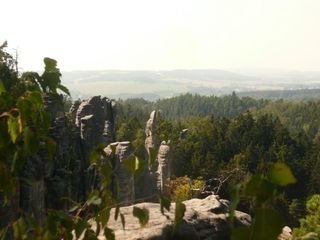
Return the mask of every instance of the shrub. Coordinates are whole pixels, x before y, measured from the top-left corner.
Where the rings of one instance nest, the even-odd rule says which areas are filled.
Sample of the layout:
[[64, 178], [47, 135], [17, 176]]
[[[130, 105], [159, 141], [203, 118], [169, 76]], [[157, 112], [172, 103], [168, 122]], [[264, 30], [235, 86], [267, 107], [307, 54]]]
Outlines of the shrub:
[[300, 220], [300, 227], [295, 229], [294, 230], [293, 235], [293, 239], [297, 240], [302, 239], [319, 239], [320, 237], [320, 195], [313, 195], [307, 202], [306, 206], [308, 215], [303, 219]]
[[204, 187], [205, 183], [205, 182], [202, 178], [192, 179], [186, 176], [182, 176], [184, 177], [178, 177], [174, 179], [169, 182], [169, 187], [172, 201], [184, 201], [193, 198], [199, 197], [200, 190]]

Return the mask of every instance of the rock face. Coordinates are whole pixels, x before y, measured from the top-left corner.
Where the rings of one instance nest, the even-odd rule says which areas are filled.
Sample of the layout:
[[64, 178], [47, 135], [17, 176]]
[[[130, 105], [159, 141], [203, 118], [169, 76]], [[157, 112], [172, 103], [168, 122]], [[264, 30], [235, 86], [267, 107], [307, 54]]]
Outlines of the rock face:
[[76, 102], [70, 109], [75, 124], [74, 129], [75, 147], [75, 154], [78, 158], [76, 167], [79, 175], [81, 176], [79, 180], [74, 180], [76, 192], [77, 200], [85, 200], [91, 186], [93, 185], [92, 178], [93, 171], [89, 169], [90, 161], [90, 152], [99, 144], [109, 144], [115, 140], [115, 127], [113, 106], [111, 100], [107, 98], [102, 98], [99, 96], [95, 96], [81, 102], [82, 103]]
[[[118, 189], [113, 189], [113, 193], [116, 199], [123, 205], [128, 205], [133, 203], [135, 199], [134, 178], [133, 173], [127, 170], [123, 165], [123, 161], [125, 160], [132, 154], [132, 150], [130, 142], [126, 141], [127, 142], [118, 142], [112, 143], [104, 150], [109, 157], [111, 157], [115, 175], [117, 177], [116, 181], [118, 185]], [[112, 146], [115, 147], [115, 154], [112, 153]]]
[[[156, 129], [156, 121], [157, 113], [156, 111], [152, 111], [148, 120], [146, 124], [145, 130], [146, 136], [145, 143], [145, 147], [147, 154], [146, 159], [149, 159], [150, 153], [150, 149], [156, 149], [157, 142]], [[150, 161], [148, 161], [148, 166], [150, 171], [152, 167]]]
[[[125, 231], [123, 231], [120, 219], [116, 222], [113, 217], [110, 218], [108, 225], [109, 228], [113, 229], [118, 240], [180, 240], [220, 240], [229, 239], [230, 235], [230, 228], [228, 220], [228, 206], [229, 202], [226, 200], [220, 200], [216, 195], [211, 195], [204, 199], [192, 199], [184, 202], [186, 209], [184, 220], [174, 235], [172, 234], [172, 230], [174, 215], [174, 204], [172, 204], [170, 211], [165, 214], [171, 219], [168, 219], [160, 213], [160, 205], [156, 203], [140, 203], [132, 206], [120, 208], [121, 213], [124, 214], [126, 223]], [[134, 206], [147, 208], [149, 211], [149, 222], [144, 228], [140, 228], [138, 220], [131, 214]], [[235, 226], [249, 226], [251, 222], [251, 218], [248, 214], [237, 211], [235, 213]], [[101, 233], [100, 240], [105, 239]], [[111, 216], [114, 215], [114, 208], [111, 212]]]
[[[49, 136], [55, 144], [55, 149], [51, 158], [43, 142], [41, 145], [39, 152], [33, 156], [28, 158], [20, 173], [20, 179], [16, 195], [12, 200], [10, 206], [2, 207], [3, 199], [0, 193], [0, 216], [6, 216], [6, 218], [0, 218], [0, 226], [4, 226], [18, 215], [20, 209], [27, 213], [31, 214], [41, 223], [44, 219], [47, 208], [53, 209], [66, 210], [69, 208], [69, 201], [65, 200], [70, 198], [79, 201], [85, 199], [92, 184], [91, 172], [89, 168], [89, 156], [92, 149], [99, 143], [109, 143], [114, 141], [114, 122], [113, 109], [111, 100], [97, 96], [81, 102], [77, 100], [71, 109], [71, 119], [74, 121], [70, 123], [64, 113], [63, 105], [54, 99], [46, 96], [44, 98], [45, 111], [49, 113], [51, 117], [51, 126], [49, 130]], [[126, 152], [122, 150], [125, 146], [119, 150], [119, 152]]]
[[[150, 117], [147, 121], [145, 131], [146, 136], [145, 141], [145, 152], [146, 152], [144, 160], [147, 166], [142, 172], [136, 182], [136, 190], [138, 198], [146, 199], [149, 201], [155, 201], [159, 200], [154, 196], [159, 193], [168, 193], [167, 184], [166, 184], [170, 178], [170, 170], [171, 158], [170, 141], [162, 141], [159, 147], [158, 142], [158, 137], [156, 134], [156, 129], [157, 111], [151, 111]], [[157, 156], [153, 156], [155, 152], [157, 152]], [[151, 162], [150, 160], [154, 160]]]
[[158, 174], [157, 179], [157, 187], [159, 191], [164, 193], [167, 192], [166, 185], [167, 182], [170, 178], [170, 166], [171, 158], [169, 142], [168, 144], [166, 141], [162, 141], [160, 146], [159, 149], [157, 157], [158, 164], [158, 168], [157, 173]]
[[[69, 144], [67, 120], [64, 114], [63, 106], [56, 101], [49, 98], [50, 97], [44, 97], [45, 111], [51, 114], [51, 127], [49, 130], [49, 135], [55, 143], [55, 151], [50, 161], [48, 151], [44, 148], [44, 144], [40, 145], [40, 149], [37, 155], [28, 158], [21, 172], [20, 189], [20, 198], [19, 205], [25, 212], [32, 213], [41, 222], [43, 221], [45, 214], [46, 208], [61, 209], [67, 209], [67, 203], [61, 199], [70, 195], [70, 173], [68, 170], [70, 169], [69, 162], [70, 157], [69, 152]], [[27, 178], [29, 182], [23, 180]]]

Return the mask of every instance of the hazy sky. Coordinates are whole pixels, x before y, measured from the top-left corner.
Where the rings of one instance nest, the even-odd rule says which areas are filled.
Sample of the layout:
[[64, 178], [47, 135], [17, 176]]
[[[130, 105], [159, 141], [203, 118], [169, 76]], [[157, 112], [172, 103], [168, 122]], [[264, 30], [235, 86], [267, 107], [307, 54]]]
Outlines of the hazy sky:
[[10, 49], [18, 49], [20, 66], [24, 70], [33, 70], [42, 69], [42, 58], [47, 56], [57, 59], [61, 70], [116, 69], [169, 69], [184, 68], [188, 69], [207, 68], [229, 69], [234, 68], [272, 68], [306, 70], [320, 70], [320, 0], [86, 0], [3, 0], [1, 4], [0, 41], [8, 40]]

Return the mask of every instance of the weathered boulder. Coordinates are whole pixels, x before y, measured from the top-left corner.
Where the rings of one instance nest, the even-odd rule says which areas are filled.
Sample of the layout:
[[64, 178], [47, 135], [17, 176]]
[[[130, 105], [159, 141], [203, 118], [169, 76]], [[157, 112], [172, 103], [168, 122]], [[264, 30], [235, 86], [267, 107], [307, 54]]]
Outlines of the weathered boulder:
[[[173, 203], [169, 212], [165, 213], [170, 219], [160, 213], [160, 205], [156, 203], [141, 203], [131, 206], [120, 208], [120, 212], [125, 215], [125, 232], [122, 228], [121, 220], [115, 221], [113, 217], [109, 219], [108, 227], [114, 230], [117, 240], [176, 240], [180, 239], [187, 240], [220, 240], [229, 239], [230, 235], [230, 227], [228, 219], [228, 200], [220, 200], [218, 196], [212, 195], [204, 199], [193, 199], [185, 201], [186, 209], [184, 220], [174, 235], [172, 231], [175, 205]], [[132, 214], [133, 208], [134, 206], [147, 208], [149, 211], [149, 222], [144, 228], [140, 228], [138, 220]], [[235, 226], [250, 226], [251, 222], [251, 218], [248, 214], [237, 211], [235, 213]], [[101, 240], [105, 239], [102, 232], [100, 236]], [[113, 216], [115, 209], [112, 209], [111, 216]]]

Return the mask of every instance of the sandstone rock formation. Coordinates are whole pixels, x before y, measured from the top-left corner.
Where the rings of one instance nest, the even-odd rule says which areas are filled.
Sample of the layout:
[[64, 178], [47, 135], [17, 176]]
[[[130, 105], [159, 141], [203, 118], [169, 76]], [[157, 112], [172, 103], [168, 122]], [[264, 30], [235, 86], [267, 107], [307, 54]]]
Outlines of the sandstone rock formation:
[[170, 178], [170, 166], [171, 158], [169, 142], [168, 144], [166, 141], [162, 141], [160, 146], [159, 149], [157, 157], [158, 166], [157, 175], [158, 173], [157, 180], [157, 187], [159, 191], [164, 193], [167, 192], [166, 189], [166, 184]]
[[67, 120], [64, 114], [63, 106], [58, 102], [48, 97], [44, 97], [45, 111], [51, 114], [51, 127], [48, 135], [55, 141], [55, 151], [51, 160], [48, 152], [43, 143], [40, 147], [38, 154], [28, 158], [21, 172], [20, 177], [19, 207], [28, 213], [32, 213], [38, 221], [42, 222], [47, 208], [60, 209], [67, 209], [68, 205], [62, 198], [70, 196], [70, 170], [69, 161], [70, 157], [69, 152], [69, 144]]
[[115, 140], [115, 126], [113, 106], [111, 100], [107, 98], [102, 98], [99, 96], [95, 96], [81, 102], [82, 103], [76, 102], [70, 109], [75, 124], [74, 131], [75, 141], [76, 143], [74, 147], [76, 148], [75, 153], [78, 159], [77, 160], [78, 166], [76, 167], [79, 175], [81, 176], [79, 180], [74, 180], [76, 185], [75, 188], [79, 191], [76, 193], [78, 201], [85, 199], [91, 186], [93, 185], [92, 179], [93, 170], [89, 168], [89, 160], [91, 151], [99, 144], [109, 144]]
[[292, 238], [292, 229], [290, 227], [286, 226], [284, 228], [283, 226], [282, 233], [279, 235], [278, 240], [291, 240]]
[[[114, 218], [110, 218], [108, 225], [109, 228], [113, 229], [118, 240], [180, 240], [222, 240], [229, 239], [230, 231], [230, 226], [228, 220], [228, 207], [229, 201], [220, 199], [218, 196], [212, 195], [204, 199], [193, 199], [185, 201], [186, 209], [183, 223], [180, 226], [175, 235], [173, 235], [172, 230], [174, 215], [174, 205], [173, 203], [170, 212], [166, 213], [170, 218], [169, 220], [160, 213], [160, 205], [156, 203], [141, 203], [131, 206], [120, 208], [121, 213], [124, 214], [126, 223], [125, 232], [122, 228], [120, 220], [114, 222]], [[132, 214], [133, 208], [134, 206], [147, 208], [149, 211], [149, 222], [144, 228], [140, 228], [138, 220]], [[248, 214], [237, 211], [235, 213], [235, 226], [249, 226], [251, 222], [251, 218]], [[113, 217], [115, 209], [110, 212]], [[100, 240], [105, 239], [101, 233]]]
[[93, 183], [91, 182], [89, 164], [89, 156], [92, 149], [99, 143], [108, 143], [114, 141], [114, 121], [112, 101], [108, 99], [97, 96], [81, 102], [79, 101], [75, 102], [71, 109], [71, 117], [73, 123], [69, 122], [64, 112], [63, 105], [56, 99], [45, 96], [44, 99], [45, 111], [49, 113], [51, 118], [51, 126], [49, 130], [49, 136], [55, 144], [55, 150], [52, 157], [42, 142], [39, 152], [33, 156], [27, 159], [21, 171], [17, 195], [12, 200], [12, 204], [7, 207], [2, 207], [3, 201], [0, 194], [0, 216], [7, 216], [6, 219], [0, 219], [1, 227], [14, 219], [20, 209], [34, 216], [39, 222], [43, 221], [45, 215], [46, 209], [52, 209], [67, 210], [69, 206], [69, 202], [65, 200], [70, 197], [76, 201], [80, 201], [86, 198], [89, 190]]
[[[155, 130], [156, 130], [156, 123], [157, 113], [155, 110], [151, 112], [150, 117], [147, 122], [146, 125], [145, 130], [146, 136], [145, 143], [145, 147], [147, 154], [148, 154], [146, 158], [149, 160], [150, 152], [150, 149], [154, 149], [155, 150], [157, 146], [157, 138]], [[148, 160], [148, 166], [150, 171], [152, 167], [151, 165], [153, 164], [149, 161]]]
[[[115, 177], [114, 181], [117, 182], [118, 189], [114, 189], [114, 194], [116, 199], [123, 205], [128, 205], [133, 203], [135, 199], [134, 177], [133, 173], [129, 171], [124, 167], [122, 163], [132, 154], [132, 150], [130, 142], [127, 141], [123, 142], [116, 142], [111, 144], [107, 147], [105, 149], [106, 154], [110, 156], [113, 162], [114, 172]], [[112, 152], [112, 146], [116, 147], [115, 149], [115, 153]]]

